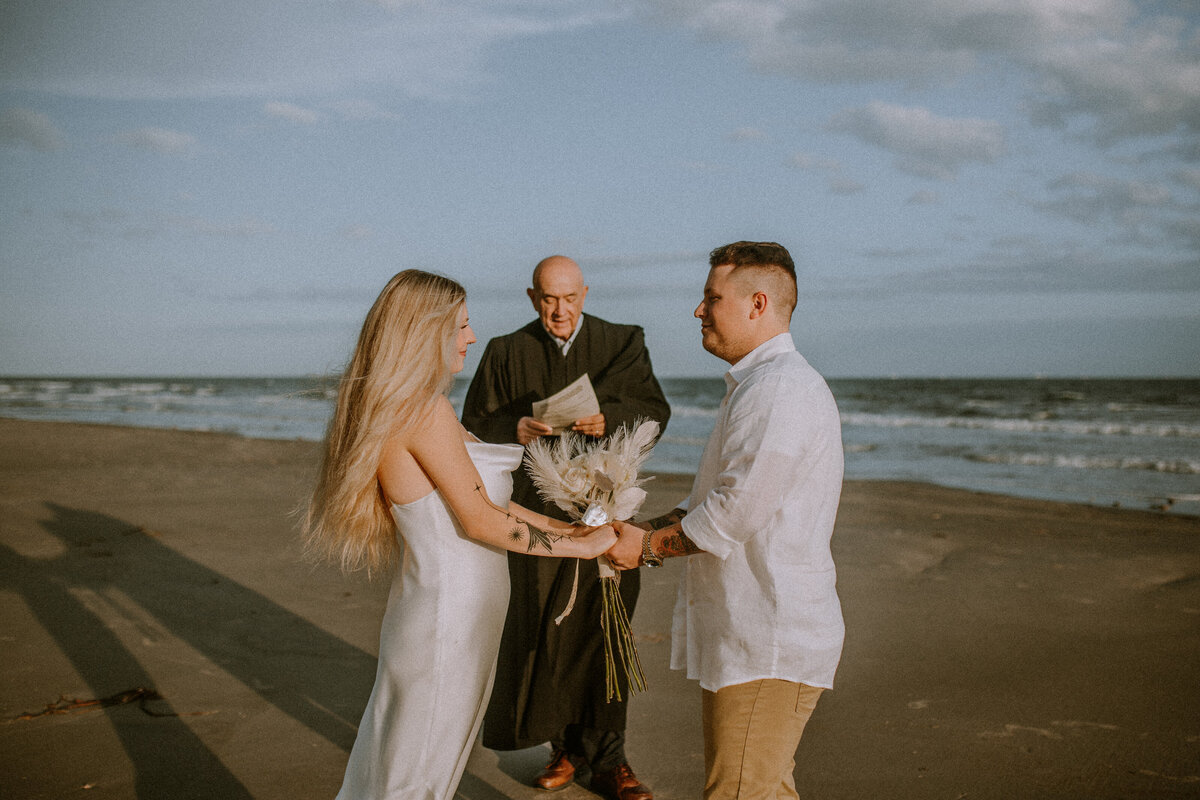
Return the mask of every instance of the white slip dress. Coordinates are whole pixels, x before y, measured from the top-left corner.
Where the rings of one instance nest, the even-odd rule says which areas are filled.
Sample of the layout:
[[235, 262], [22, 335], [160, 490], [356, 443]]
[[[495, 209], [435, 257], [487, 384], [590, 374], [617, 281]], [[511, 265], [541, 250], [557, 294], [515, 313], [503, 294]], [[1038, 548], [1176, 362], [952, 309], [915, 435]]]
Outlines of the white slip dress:
[[[391, 506], [403, 550], [402, 562], [393, 580], [382, 625], [376, 681], [360, 723], [337, 800], [450, 800], [458, 787], [491, 694], [497, 656], [508, 605], [510, 586], [506, 551], [468, 538], [437, 489], [414, 502]], [[512, 489], [512, 471], [520, 465], [524, 449], [518, 445], [487, 443], [469, 440], [465, 443], [491, 501], [502, 508], [508, 505]]]

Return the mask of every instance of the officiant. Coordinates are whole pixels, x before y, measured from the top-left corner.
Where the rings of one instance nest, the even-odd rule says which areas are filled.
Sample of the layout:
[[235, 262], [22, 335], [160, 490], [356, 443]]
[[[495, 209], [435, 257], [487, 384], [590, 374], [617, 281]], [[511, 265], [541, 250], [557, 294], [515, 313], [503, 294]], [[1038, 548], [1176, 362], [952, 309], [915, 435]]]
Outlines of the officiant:
[[[550, 742], [552, 758], [533, 785], [552, 791], [576, 780], [578, 770], [589, 772], [591, 789], [612, 800], [651, 800], [653, 794], [633, 774], [624, 753], [628, 688], [621, 674], [621, 700], [606, 701], [604, 649], [600, 625], [601, 593], [595, 560], [543, 559], [510, 552], [511, 598], [499, 656], [496, 682], [483, 729], [483, 745], [496, 750], [522, 749]], [[587, 374], [600, 411], [575, 420], [569, 429], [599, 439], [640, 418], [656, 420], [664, 429], [671, 413], [653, 370], [640, 326], [615, 324], [582, 312], [588, 289], [577, 263], [559, 254], [537, 263], [528, 293], [539, 318], [513, 333], [493, 338], [487, 345], [465, 399], [462, 422], [466, 428], [484, 441], [529, 443], [537, 438], [554, 434], [555, 428], [534, 416], [533, 404], [550, 397]], [[514, 473], [513, 501], [559, 519], [567, 519], [565, 512], [542, 501], [523, 468]], [[639, 589], [636, 571], [624, 572], [619, 589], [632, 618]], [[573, 610], [560, 624], [554, 622], [567, 606], [576, 585]]]

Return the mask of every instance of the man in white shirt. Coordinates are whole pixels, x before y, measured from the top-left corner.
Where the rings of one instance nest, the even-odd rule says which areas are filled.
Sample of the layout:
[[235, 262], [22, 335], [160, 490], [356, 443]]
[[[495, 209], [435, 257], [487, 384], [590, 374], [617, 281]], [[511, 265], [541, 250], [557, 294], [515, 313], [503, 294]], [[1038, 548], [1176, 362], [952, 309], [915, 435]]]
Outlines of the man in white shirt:
[[712, 251], [704, 296], [697, 309], [704, 349], [728, 362], [727, 392], [701, 460], [686, 507], [639, 526], [621, 525], [621, 539], [609, 554], [621, 568], [659, 565], [664, 557], [689, 556], [680, 584], [672, 631], [672, 668], [685, 670], [702, 688], [707, 800], [798, 797], [793, 778], [795, 752], [821, 691], [831, 687], [843, 644], [844, 630], [830, 545], [844, 472], [839, 413], [825, 381], [796, 350], [788, 329], [796, 301], [796, 269], [786, 249], [775, 243], [737, 242]]

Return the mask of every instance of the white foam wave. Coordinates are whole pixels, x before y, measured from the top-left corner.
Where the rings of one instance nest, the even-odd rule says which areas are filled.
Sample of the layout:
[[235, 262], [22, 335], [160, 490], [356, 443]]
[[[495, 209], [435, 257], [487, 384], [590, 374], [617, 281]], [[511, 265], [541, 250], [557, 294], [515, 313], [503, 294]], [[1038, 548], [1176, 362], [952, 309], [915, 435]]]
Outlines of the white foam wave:
[[1138, 436], [1162, 438], [1200, 438], [1200, 427], [1169, 423], [1141, 423], [1003, 418], [898, 416], [864, 413], [843, 413], [842, 423], [847, 426], [890, 428], [922, 427], [927, 428], [947, 428], [1025, 433], [1053, 433], [1083, 436]]
[[1093, 470], [1139, 470], [1169, 474], [1192, 475], [1200, 474], [1200, 461], [1179, 458], [1175, 459], [1157, 459], [1137, 457], [1107, 456], [1095, 456], [1026, 452], [1002, 452], [998, 453], [971, 454], [966, 457], [970, 460], [982, 463], [1022, 466], [1044, 466]]

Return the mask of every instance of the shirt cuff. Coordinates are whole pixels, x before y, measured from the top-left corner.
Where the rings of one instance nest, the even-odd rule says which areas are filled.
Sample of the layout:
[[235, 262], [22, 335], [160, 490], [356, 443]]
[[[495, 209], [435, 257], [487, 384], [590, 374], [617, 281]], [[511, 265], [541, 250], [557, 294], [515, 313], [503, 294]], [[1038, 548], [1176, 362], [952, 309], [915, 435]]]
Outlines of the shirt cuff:
[[703, 550], [723, 560], [729, 556], [738, 544], [723, 534], [717, 529], [702, 503], [695, 510], [688, 513], [681, 522], [681, 528], [686, 536], [697, 546]]

